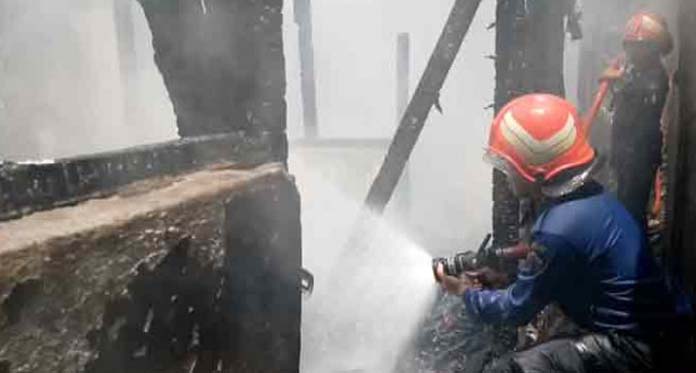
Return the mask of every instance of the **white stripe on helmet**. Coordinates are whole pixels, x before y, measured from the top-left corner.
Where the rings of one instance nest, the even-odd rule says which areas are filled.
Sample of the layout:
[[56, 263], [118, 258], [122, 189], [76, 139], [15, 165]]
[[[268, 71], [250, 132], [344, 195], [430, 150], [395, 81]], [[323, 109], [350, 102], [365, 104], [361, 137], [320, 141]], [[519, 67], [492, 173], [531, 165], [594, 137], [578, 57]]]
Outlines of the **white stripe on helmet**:
[[522, 156], [527, 164], [534, 166], [546, 164], [567, 151], [572, 147], [576, 140], [577, 134], [574, 117], [569, 114], [564, 127], [551, 137], [544, 140], [538, 140], [522, 127], [510, 111], [505, 114], [502, 125], [502, 133], [505, 139], [511, 144], [518, 154]]

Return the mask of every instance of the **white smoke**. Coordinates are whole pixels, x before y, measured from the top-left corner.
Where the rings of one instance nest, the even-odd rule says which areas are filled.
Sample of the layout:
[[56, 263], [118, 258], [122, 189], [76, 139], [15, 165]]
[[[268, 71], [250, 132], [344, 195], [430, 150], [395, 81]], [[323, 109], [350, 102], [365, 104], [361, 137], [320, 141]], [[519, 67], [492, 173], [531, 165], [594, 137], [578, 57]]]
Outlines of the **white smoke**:
[[97, 152], [170, 139], [176, 136], [174, 115], [160, 75], [154, 64], [149, 30], [139, 5], [133, 0], [130, 6], [135, 44], [130, 51], [137, 63], [129, 69], [123, 68], [124, 56], [120, 55], [114, 15], [114, 0], [1, 0], [0, 5], [0, 158], [14, 160], [52, 158]]

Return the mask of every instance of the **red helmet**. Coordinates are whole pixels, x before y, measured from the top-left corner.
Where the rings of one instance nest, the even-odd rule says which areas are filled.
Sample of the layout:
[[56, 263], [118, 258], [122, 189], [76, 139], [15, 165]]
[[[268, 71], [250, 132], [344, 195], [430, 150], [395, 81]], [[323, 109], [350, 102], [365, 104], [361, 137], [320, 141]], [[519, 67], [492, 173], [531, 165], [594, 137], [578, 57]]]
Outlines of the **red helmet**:
[[631, 17], [625, 28], [623, 40], [624, 43], [654, 43], [659, 47], [662, 54], [665, 55], [669, 54], [673, 48], [673, 39], [668, 27], [666, 19], [662, 16], [654, 13], [646, 12], [640, 12]]
[[594, 160], [595, 152], [588, 142], [584, 131], [584, 127], [575, 107], [569, 102], [559, 97], [548, 94], [528, 94], [513, 100], [498, 113], [492, 124], [487, 155], [496, 165], [504, 171], [511, 165], [520, 176], [531, 182], [540, 181], [549, 181], [563, 171], [573, 168], [589, 164]]

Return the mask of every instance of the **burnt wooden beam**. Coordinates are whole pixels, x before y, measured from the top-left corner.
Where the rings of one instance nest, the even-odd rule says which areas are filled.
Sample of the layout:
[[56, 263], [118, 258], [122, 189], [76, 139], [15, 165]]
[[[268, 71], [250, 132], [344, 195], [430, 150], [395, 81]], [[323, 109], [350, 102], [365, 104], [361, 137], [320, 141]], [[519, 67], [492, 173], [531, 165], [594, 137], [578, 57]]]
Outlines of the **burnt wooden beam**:
[[679, 6], [679, 55], [678, 72], [676, 77], [679, 98], [678, 121], [677, 133], [675, 137], [676, 141], [668, 145], [678, 147], [675, 152], [674, 171], [670, 176], [669, 184], [673, 186], [673, 196], [669, 197], [671, 234], [670, 240], [671, 244], [670, 263], [685, 279], [688, 284], [692, 294], [696, 293], [696, 252], [694, 244], [696, 240], [696, 233], [693, 228], [696, 224], [696, 150], [696, 37], [693, 32], [696, 22], [696, 3], [688, 0], [682, 0]]
[[[498, 0], [496, 12], [496, 82], [494, 106], [497, 114], [511, 99], [532, 92], [555, 94], [563, 97], [565, 91], [563, 79], [563, 58], [564, 42], [566, 33], [564, 20], [570, 7], [567, 0]], [[493, 174], [493, 233], [494, 245], [503, 246], [515, 244], [520, 239], [520, 204], [511, 191], [504, 175], [496, 170]]]
[[236, 163], [238, 167], [249, 167], [272, 161], [283, 161], [274, 157], [274, 148], [287, 147], [284, 135], [265, 134], [260, 136], [249, 136], [242, 132], [189, 138], [157, 144], [142, 146], [116, 151], [45, 162], [27, 163], [0, 163], [0, 221], [20, 217], [34, 212], [77, 203], [85, 199], [112, 194], [118, 187], [147, 178], [179, 174], [202, 168], [215, 163], [226, 162]]

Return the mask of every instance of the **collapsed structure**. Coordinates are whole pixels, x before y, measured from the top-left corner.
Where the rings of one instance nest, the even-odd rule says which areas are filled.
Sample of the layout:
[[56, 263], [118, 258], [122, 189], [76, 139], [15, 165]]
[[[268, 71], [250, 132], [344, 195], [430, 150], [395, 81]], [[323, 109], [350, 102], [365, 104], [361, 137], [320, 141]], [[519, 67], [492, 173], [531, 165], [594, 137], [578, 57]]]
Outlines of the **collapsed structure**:
[[[0, 164], [0, 372], [222, 372], [290, 372], [299, 370], [301, 237], [298, 194], [293, 179], [286, 171], [287, 143], [285, 132], [285, 76], [282, 37], [281, 0], [208, 2], [141, 0], [152, 33], [155, 56], [177, 116], [180, 141], [35, 164]], [[128, 47], [127, 25], [120, 24], [120, 47]]]
[[[299, 270], [301, 266], [299, 199], [293, 180], [285, 168], [288, 150], [285, 128], [285, 82], [281, 0], [208, 2], [140, 0], [152, 32], [155, 58], [174, 106], [181, 141], [110, 153], [61, 160], [46, 164], [1, 164], [0, 173], [0, 372], [108, 372], [189, 371], [293, 372], [299, 370], [300, 326]], [[574, 1], [498, 0], [496, 30], [496, 111], [514, 97], [530, 92], [564, 94], [563, 57], [566, 30], [579, 37]], [[668, 157], [668, 254], [666, 265], [684, 276], [694, 291], [696, 255], [691, 248], [696, 202], [692, 175], [696, 116], [696, 39], [690, 34], [696, 25], [696, 4], [682, 0], [678, 20], [680, 40], [677, 82], [678, 104], [672, 105]], [[484, 367], [494, 355], [510, 350], [516, 342], [509, 330], [485, 330], [465, 323], [447, 336], [438, 335], [439, 343], [454, 343], [465, 336], [480, 335], [478, 343], [462, 343], [455, 349], [469, 369]], [[504, 246], [519, 240], [524, 207], [514, 198], [498, 172], [493, 177], [493, 229], [496, 245]], [[430, 109], [437, 106], [437, 93], [455, 56], [446, 53], [434, 86], [425, 86], [404, 121], [405, 132], [412, 114], [421, 127]], [[586, 68], [602, 51], [583, 50], [580, 101], [587, 103], [597, 67]], [[367, 200], [384, 208], [401, 174], [387, 167], [388, 181]], [[458, 21], [465, 32], [452, 38], [460, 43], [479, 2], [462, 0]], [[447, 298], [439, 305], [430, 323], [440, 323], [461, 306]], [[392, 153], [404, 163], [409, 155], [396, 148]], [[426, 330], [422, 343], [432, 342], [432, 330]], [[437, 361], [449, 370], [462, 367]]]

